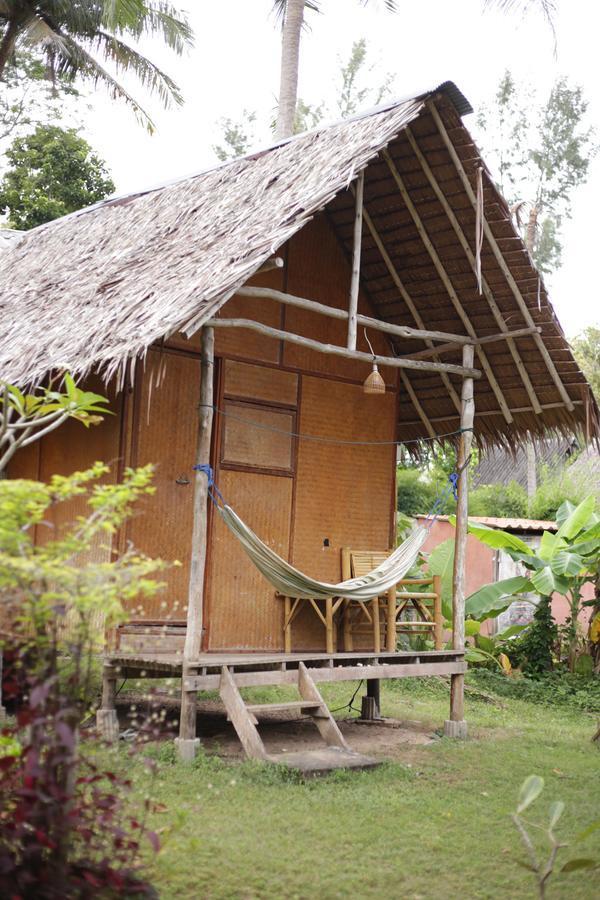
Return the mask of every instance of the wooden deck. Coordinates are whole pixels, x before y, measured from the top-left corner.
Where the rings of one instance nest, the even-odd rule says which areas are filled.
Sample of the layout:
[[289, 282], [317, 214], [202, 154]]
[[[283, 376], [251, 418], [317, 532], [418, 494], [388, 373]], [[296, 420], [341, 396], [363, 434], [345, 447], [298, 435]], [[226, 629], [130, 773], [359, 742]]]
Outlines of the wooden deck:
[[[228, 667], [238, 687], [245, 687], [278, 684], [297, 684], [299, 663], [304, 663], [315, 683], [362, 679], [382, 679], [462, 674], [467, 670], [463, 652], [452, 650], [414, 652], [410, 651], [382, 652], [375, 655], [371, 652], [323, 653], [205, 653], [188, 663], [183, 686], [184, 691], [219, 689], [222, 667]], [[182, 676], [183, 662], [181, 654], [166, 654], [116, 651], [106, 655], [105, 663], [116, 670], [122, 678], [161, 678]]]

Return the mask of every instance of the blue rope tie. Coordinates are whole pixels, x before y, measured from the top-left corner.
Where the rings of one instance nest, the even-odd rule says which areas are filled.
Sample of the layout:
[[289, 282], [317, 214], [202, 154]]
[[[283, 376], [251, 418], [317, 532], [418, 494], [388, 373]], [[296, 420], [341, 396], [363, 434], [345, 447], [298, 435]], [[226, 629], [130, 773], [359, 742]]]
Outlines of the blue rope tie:
[[192, 466], [193, 470], [201, 472], [206, 475], [208, 483], [208, 494], [210, 498], [217, 507], [219, 506], [219, 500], [222, 505], [225, 505], [224, 497], [215, 483], [213, 470], [210, 464], [198, 464]]

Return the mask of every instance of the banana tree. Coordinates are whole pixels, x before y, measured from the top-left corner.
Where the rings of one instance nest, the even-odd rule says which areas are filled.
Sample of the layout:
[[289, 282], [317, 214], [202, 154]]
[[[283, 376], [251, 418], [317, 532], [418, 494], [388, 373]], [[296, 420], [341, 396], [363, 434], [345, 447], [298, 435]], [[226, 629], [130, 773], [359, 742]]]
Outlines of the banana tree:
[[557, 533], [545, 532], [536, 551], [515, 535], [488, 527], [478, 523], [469, 522], [469, 532], [485, 545], [504, 552], [527, 570], [527, 574], [506, 579], [484, 586], [467, 599], [466, 608], [471, 617], [479, 620], [492, 610], [506, 609], [518, 595], [534, 592], [540, 596], [539, 611], [549, 613], [552, 594], [566, 596], [570, 604], [570, 615], [567, 635], [570, 665], [574, 666], [579, 614], [583, 606], [597, 604], [599, 600], [585, 601], [581, 598], [583, 585], [597, 582], [600, 565], [600, 517], [594, 512], [595, 498], [591, 494], [576, 507], [567, 501], [557, 510], [556, 519], [559, 527]]

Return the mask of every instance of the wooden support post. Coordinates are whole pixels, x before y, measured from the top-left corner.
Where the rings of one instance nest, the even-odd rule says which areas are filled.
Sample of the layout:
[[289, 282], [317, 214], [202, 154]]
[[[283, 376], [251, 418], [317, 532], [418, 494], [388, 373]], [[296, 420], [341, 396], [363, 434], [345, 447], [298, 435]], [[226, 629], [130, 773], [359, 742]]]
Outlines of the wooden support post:
[[374, 597], [371, 602], [372, 606], [373, 635], [374, 639], [374, 652], [378, 655], [381, 651], [380, 613], [379, 597]]
[[285, 653], [291, 653], [291, 598], [285, 595], [284, 600], [284, 649]]
[[381, 718], [380, 709], [380, 679], [367, 679], [367, 691], [366, 696], [363, 696], [361, 706], [361, 719], [368, 721], [374, 721]]
[[119, 726], [116, 708], [116, 687], [117, 673], [114, 667], [108, 663], [105, 663], [103, 668], [102, 683], [102, 705], [96, 712], [96, 725], [97, 729], [105, 740], [111, 742], [117, 741], [119, 736]]
[[334, 654], [333, 613], [333, 597], [328, 597], [325, 601], [326, 636], [326, 654]]
[[[453, 576], [453, 650], [464, 651], [465, 633], [465, 585], [466, 551], [468, 528], [468, 462], [471, 452], [473, 437], [474, 409], [474, 392], [473, 379], [463, 378], [462, 397], [461, 426], [462, 431], [459, 444], [457, 463], [459, 473], [455, 536], [455, 554]], [[451, 690], [450, 719], [445, 722], [444, 731], [447, 736], [464, 739], [467, 735], [467, 724], [464, 720], [464, 674], [451, 675]], [[473, 347], [463, 347], [463, 363], [473, 365]]]
[[386, 638], [386, 648], [387, 652], [395, 652], [396, 648], [396, 586], [392, 586], [387, 593], [387, 615]]
[[443, 624], [442, 601], [441, 597], [442, 591], [442, 581], [441, 576], [434, 576], [433, 581], [433, 590], [435, 594], [434, 603], [434, 634], [435, 650], [443, 650]]
[[353, 255], [349, 304], [349, 310], [347, 340], [347, 348], [355, 351], [357, 343], [357, 323], [358, 301], [360, 282], [360, 270], [363, 216], [364, 170], [358, 176], [355, 194], [355, 214], [353, 240]]
[[[201, 645], [203, 621], [204, 583], [208, 533], [208, 478], [204, 472], [196, 471], [194, 485], [192, 542], [188, 594], [187, 625], [182, 672], [182, 688], [179, 737], [176, 742], [181, 759], [187, 761], [193, 760], [199, 742], [196, 737], [196, 692], [184, 690], [185, 678], [190, 672], [190, 662], [198, 657]], [[210, 464], [213, 414], [214, 354], [214, 329], [204, 325], [201, 340], [201, 376], [196, 455], [196, 465]]]

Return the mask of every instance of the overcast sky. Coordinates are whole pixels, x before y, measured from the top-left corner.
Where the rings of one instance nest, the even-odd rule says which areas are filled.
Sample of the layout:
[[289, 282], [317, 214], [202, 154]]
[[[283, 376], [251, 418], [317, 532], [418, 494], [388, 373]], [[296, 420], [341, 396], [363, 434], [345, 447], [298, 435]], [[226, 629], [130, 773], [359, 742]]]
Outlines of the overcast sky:
[[[393, 95], [402, 96], [435, 86], [453, 79], [475, 108], [490, 100], [506, 67], [544, 94], [561, 74], [583, 87], [589, 103], [589, 119], [600, 134], [600, 78], [598, 74], [598, 21], [591, 21], [589, 0], [558, 0], [556, 56], [551, 33], [541, 16], [530, 14], [525, 20], [483, 9], [483, 0], [422, 0], [416, 4], [400, 0], [398, 15], [385, 13], [382, 0], [373, 0], [366, 9], [356, 0], [323, 0], [323, 15], [309, 15], [310, 29], [304, 34], [301, 54], [300, 95], [309, 102], [333, 98], [341, 60], [347, 58], [353, 41], [365, 37], [374, 69], [374, 82], [388, 71], [394, 74]], [[119, 192], [134, 190], [206, 168], [216, 162], [212, 147], [219, 135], [218, 120], [223, 116], [239, 119], [244, 108], [254, 110], [266, 121], [275, 114], [281, 36], [271, 13], [272, 0], [174, 0], [176, 6], [187, 11], [196, 35], [195, 47], [180, 59], [148, 41], [143, 48], [178, 82], [186, 101], [183, 107], [168, 111], [162, 110], [131, 81], [127, 85], [152, 113], [158, 132], [149, 137], [128, 111], [99, 92], [93, 95], [87, 129], [88, 137], [108, 163]], [[572, 220], [564, 225], [563, 268], [547, 281], [555, 307], [567, 334], [573, 335], [587, 325], [600, 323], [600, 306], [595, 275], [598, 229], [594, 199], [600, 197], [600, 161], [594, 159], [589, 180], [574, 196]], [[472, 116], [464, 121], [471, 128]]]

